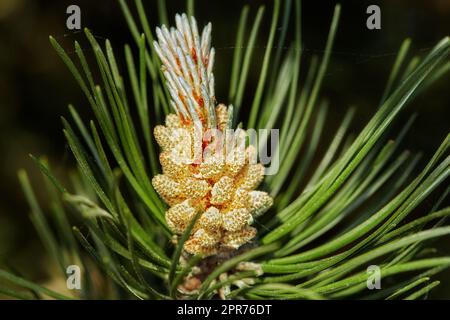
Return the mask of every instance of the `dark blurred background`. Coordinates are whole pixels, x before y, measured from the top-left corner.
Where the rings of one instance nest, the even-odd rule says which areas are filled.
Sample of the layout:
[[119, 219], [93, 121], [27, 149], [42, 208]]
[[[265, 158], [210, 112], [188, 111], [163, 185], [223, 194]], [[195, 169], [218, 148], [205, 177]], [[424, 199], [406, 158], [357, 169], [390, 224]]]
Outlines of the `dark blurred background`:
[[[120, 56], [125, 42], [135, 47], [116, 0], [91, 1], [85, 0], [0, 0], [0, 258], [6, 257], [28, 276], [38, 280], [45, 280], [50, 273], [47, 259], [28, 218], [28, 208], [18, 183], [17, 169], [26, 168], [34, 182], [39, 183], [38, 171], [27, 154], [46, 155], [57, 173], [74, 164], [62, 134], [60, 116], [68, 114], [67, 103], [73, 103], [84, 117], [91, 117], [89, 107], [74, 79], [49, 44], [48, 35], [52, 35], [73, 55], [73, 41], [78, 40], [88, 48], [82, 34], [66, 30], [66, 7], [72, 4], [80, 5], [82, 27], [89, 27], [100, 41], [109, 37]], [[325, 77], [322, 94], [331, 100], [329, 123], [331, 128], [350, 105], [357, 105], [357, 115], [352, 129], [357, 132], [375, 112], [397, 52], [403, 39], [412, 37], [412, 53], [425, 55], [436, 42], [450, 33], [450, 0], [342, 1], [342, 14], [329, 70]], [[248, 3], [251, 8], [249, 22], [253, 20], [259, 5], [267, 2], [264, 23], [250, 74], [248, 98], [252, 97], [270, 23], [272, 1], [240, 0], [224, 1], [196, 0], [195, 13], [200, 27], [209, 21], [213, 22], [213, 44], [217, 51], [215, 71], [218, 101], [226, 102], [235, 35], [241, 7]], [[396, 123], [397, 128], [414, 112], [419, 112], [416, 121], [403, 144], [404, 148], [424, 153], [424, 162], [428, 159], [449, 131], [450, 107], [449, 75], [447, 74], [427, 92], [418, 96]], [[304, 61], [308, 62], [313, 54], [321, 54], [324, 48], [335, 2], [306, 0], [303, 4], [303, 26]], [[366, 28], [366, 7], [371, 4], [380, 5], [382, 15], [382, 29], [371, 31]], [[450, 273], [441, 274], [444, 283], [431, 293], [432, 298], [450, 298]], [[166, 1], [170, 19], [177, 12], [186, 11], [185, 0]], [[153, 27], [157, 24], [156, 1], [144, 1]], [[450, 245], [446, 237], [438, 249], [450, 253]], [[288, 33], [288, 43], [294, 38]], [[128, 2], [133, 9], [133, 1]]]

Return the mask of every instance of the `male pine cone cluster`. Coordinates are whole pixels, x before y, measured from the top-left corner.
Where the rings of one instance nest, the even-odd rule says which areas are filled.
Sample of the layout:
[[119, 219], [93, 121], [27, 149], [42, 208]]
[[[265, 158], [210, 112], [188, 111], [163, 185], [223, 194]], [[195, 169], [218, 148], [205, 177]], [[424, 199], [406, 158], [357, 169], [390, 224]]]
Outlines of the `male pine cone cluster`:
[[[171, 230], [178, 235], [183, 233], [197, 214], [201, 214], [183, 248], [189, 253], [207, 256], [238, 248], [256, 236], [256, 229], [250, 226], [254, 218], [267, 210], [273, 203], [272, 198], [265, 192], [255, 190], [263, 179], [264, 167], [254, 161], [257, 152], [253, 146], [245, 147], [245, 131], [241, 129], [238, 134], [233, 135], [226, 133], [231, 129], [232, 115], [232, 106], [216, 105], [213, 68], [215, 52], [211, 45], [211, 23], [204, 28], [200, 36], [195, 18], [177, 14], [175, 17], [176, 27], [168, 28], [164, 25], [156, 30], [158, 40], [153, 43], [155, 50], [162, 62], [162, 70], [171, 99], [170, 103], [176, 113], [167, 115], [165, 125], [155, 126], [154, 135], [161, 148], [160, 159], [163, 173], [154, 177], [152, 183], [158, 193], [170, 207], [166, 213], [166, 221]], [[207, 136], [210, 131], [218, 131], [223, 138]], [[220, 147], [223, 141], [225, 147]]]
[[[169, 114], [166, 119], [166, 126], [158, 125], [154, 131], [155, 137], [162, 150], [160, 156], [163, 173], [154, 177], [152, 183], [158, 193], [170, 207], [166, 213], [166, 220], [171, 230], [176, 234], [182, 234], [197, 213], [201, 212], [188, 240], [184, 243], [184, 249], [189, 253], [207, 256], [231, 249], [236, 249], [248, 242], [256, 235], [256, 229], [251, 226], [253, 219], [266, 211], [273, 203], [272, 198], [265, 192], [255, 190], [263, 179], [264, 167], [259, 163], [251, 161], [255, 151], [254, 146], [248, 146], [244, 152], [240, 151], [240, 144], [233, 144], [234, 150], [226, 150], [225, 155], [214, 153], [205, 156], [199, 164], [193, 163], [186, 163], [180, 159], [186, 155], [194, 158], [195, 147], [194, 129], [189, 125], [183, 125], [178, 116], [174, 114]], [[216, 109], [218, 120], [226, 112], [225, 105], [220, 105]]]

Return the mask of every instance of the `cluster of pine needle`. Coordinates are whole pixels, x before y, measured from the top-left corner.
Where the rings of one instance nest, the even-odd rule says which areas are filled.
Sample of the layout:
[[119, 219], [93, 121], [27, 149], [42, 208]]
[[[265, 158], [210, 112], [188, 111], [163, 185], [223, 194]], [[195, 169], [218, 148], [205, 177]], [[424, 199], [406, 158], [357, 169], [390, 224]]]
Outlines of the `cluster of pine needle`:
[[[70, 57], [52, 36], [50, 42], [72, 74], [86, 97], [86, 106], [69, 106], [71, 119], [63, 119], [64, 133], [77, 164], [69, 185], [62, 185], [52, 172], [50, 164], [43, 159], [33, 158], [43, 175], [43, 179], [32, 184], [49, 192], [48, 203], [41, 207], [25, 171], [19, 171], [19, 178], [31, 209], [31, 219], [48, 253], [59, 268], [60, 277], [66, 279], [67, 266], [76, 265], [81, 268], [81, 290], [57, 292], [26, 279], [13, 270], [0, 269], [1, 293], [20, 299], [46, 298], [63, 299], [131, 298], [144, 299], [209, 299], [219, 296], [225, 299], [305, 299], [364, 298], [371, 299], [419, 299], [440, 282], [429, 279], [450, 265], [450, 256], [438, 256], [428, 249], [431, 240], [450, 234], [450, 228], [443, 223], [450, 214], [450, 207], [441, 207], [448, 195], [447, 177], [450, 173], [449, 134], [424, 167], [416, 171], [419, 155], [399, 150], [400, 141], [412, 125], [409, 120], [395, 139], [389, 129], [396, 118], [414, 97], [440, 78], [449, 68], [450, 39], [446, 37], [425, 55], [406, 60], [411, 40], [406, 40], [401, 46], [377, 111], [360, 133], [348, 133], [355, 110], [350, 108], [343, 116], [335, 133], [326, 129], [328, 102], [320, 93], [331, 55], [341, 9], [339, 5], [334, 9], [324, 53], [309, 60], [302, 58], [301, 15], [301, 0], [274, 0], [269, 4], [271, 11], [262, 6], [255, 11], [244, 5], [236, 26], [236, 41], [229, 85], [229, 96], [221, 99], [233, 105], [233, 128], [242, 122], [244, 128], [280, 129], [280, 167], [277, 175], [267, 176], [260, 188], [274, 199], [273, 206], [253, 223], [257, 230], [253, 246], [236, 252], [225, 260], [208, 258], [208, 270], [190, 290], [185, 290], [197, 269], [205, 266], [204, 256], [186, 254], [183, 249], [195, 221], [173, 242], [173, 234], [164, 218], [167, 207], [152, 186], [151, 179], [161, 173], [153, 130], [172, 110], [159, 59], [153, 44], [155, 27], [161, 24], [171, 25], [163, 0], [158, 0], [159, 23], [149, 22], [141, 0], [117, 0], [130, 30], [133, 43], [124, 47], [126, 69], [120, 70], [116, 57], [117, 52], [108, 39], [101, 45], [87, 28], [85, 34], [92, 50], [84, 51], [76, 41]], [[255, 91], [247, 93], [251, 62], [257, 53], [255, 47], [263, 18], [268, 12], [271, 16], [270, 29], [266, 42]], [[434, 191], [440, 190], [444, 190], [431, 210], [412, 220], [409, 215]], [[379, 266], [382, 276], [382, 290], [367, 290], [367, 268], [370, 264]], [[77, 110], [90, 106], [95, 120], [81, 119]], [[187, 1], [187, 16], [195, 16], [193, 1]], [[319, 150], [327, 136], [332, 138], [324, 153], [318, 154]], [[94, 55], [97, 65], [88, 65], [85, 52]], [[286, 39], [287, 28], [293, 28], [294, 39]], [[248, 112], [248, 120], [240, 116], [245, 107]], [[244, 96], [251, 96], [252, 100], [244, 102]], [[280, 25], [280, 37], [275, 36]]]

